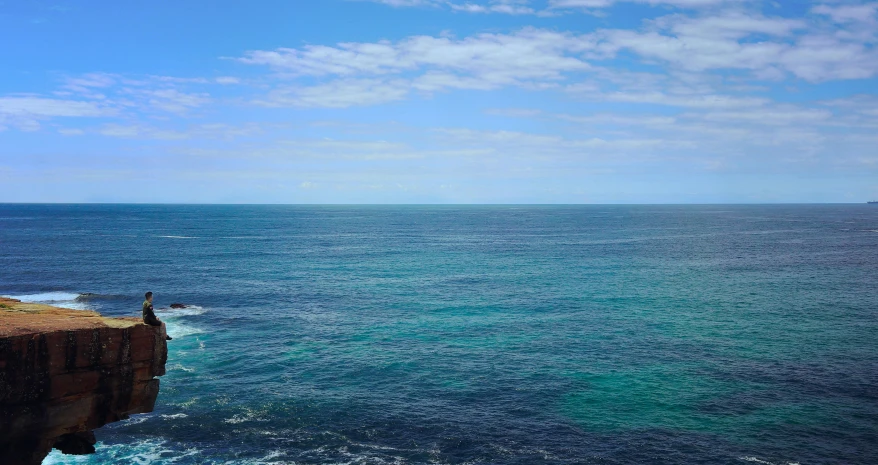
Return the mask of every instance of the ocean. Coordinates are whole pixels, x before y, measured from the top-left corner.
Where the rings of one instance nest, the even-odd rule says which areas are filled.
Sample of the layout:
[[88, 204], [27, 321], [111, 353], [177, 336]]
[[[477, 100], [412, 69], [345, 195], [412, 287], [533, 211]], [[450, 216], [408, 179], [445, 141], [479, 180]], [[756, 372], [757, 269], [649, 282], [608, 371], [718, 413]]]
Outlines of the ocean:
[[[871, 205], [542, 206], [179, 206], [157, 205], [4, 205], [0, 205], [0, 295], [123, 316], [138, 316], [144, 292], [154, 291], [156, 308], [173, 338], [155, 412], [97, 429], [98, 454], [82, 458], [51, 453], [45, 464], [873, 464], [878, 463], [878, 208]], [[192, 306], [183, 310], [166, 309], [177, 302]]]

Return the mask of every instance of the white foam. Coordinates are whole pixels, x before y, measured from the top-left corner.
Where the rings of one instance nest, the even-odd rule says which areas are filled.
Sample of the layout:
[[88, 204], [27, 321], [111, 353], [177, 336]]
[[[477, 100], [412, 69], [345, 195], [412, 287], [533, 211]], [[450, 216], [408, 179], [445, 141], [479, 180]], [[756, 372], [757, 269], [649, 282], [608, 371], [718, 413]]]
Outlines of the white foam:
[[203, 314], [208, 311], [202, 307], [188, 304], [186, 308], [179, 309], [163, 308], [154, 310], [156, 314], [164, 317], [169, 318], [184, 316], [194, 316]]
[[202, 329], [195, 327], [171, 321], [165, 321], [166, 326], [167, 334], [173, 338], [180, 338], [191, 335], [205, 333]]
[[197, 237], [187, 236], [167, 235], [159, 235], [161, 236], [156, 236], [159, 237], [163, 238], [180, 239], [197, 239]]
[[208, 311], [202, 307], [194, 305], [190, 305], [183, 309], [174, 309], [166, 308], [154, 310], [156, 314], [165, 322], [168, 335], [174, 338], [180, 338], [192, 335], [206, 332], [200, 328], [182, 323], [178, 319], [182, 317], [202, 315]]
[[143, 465], [151, 465], [176, 463], [182, 458], [202, 454], [199, 450], [192, 448], [181, 450], [172, 450], [166, 441], [145, 440], [132, 444], [125, 444], [103, 445], [99, 442], [96, 446], [97, 454], [90, 456], [70, 456], [61, 454], [58, 450], [53, 450], [43, 462], [43, 465], [76, 465], [94, 463], [132, 464]]
[[174, 419], [187, 418], [188, 416], [187, 414], [183, 413], [180, 413], [176, 414], [164, 414], [160, 415], [162, 418], [167, 419]]
[[89, 309], [88, 303], [77, 301], [81, 294], [65, 292], [47, 292], [43, 293], [3, 296], [29, 303], [38, 303], [52, 305], [58, 307], [79, 310], [84, 310]]
[[246, 412], [241, 414], [237, 414], [230, 418], [224, 420], [225, 423], [232, 424], [237, 424], [246, 422], [250, 421], [261, 422], [269, 421], [267, 419], [259, 417], [256, 412], [250, 411], [249, 410]]
[[758, 463], [766, 465], [775, 465], [771, 462], [765, 461], [755, 457], [745, 456], [747, 457], [740, 457], [740, 460]]
[[135, 425], [141, 423], [142, 423], [152, 417], [151, 415], [137, 415], [121, 422], [120, 425], [125, 426]]
[[175, 364], [168, 367], [168, 370], [180, 370], [189, 373], [195, 372], [195, 369], [186, 367], [181, 364]]
[[8, 297], [20, 300], [23, 302], [37, 302], [41, 303], [48, 302], [54, 302], [73, 301], [78, 298], [81, 294], [65, 292], [45, 292], [47, 293], [27, 294], [23, 295], [7, 296]]
[[[224, 462], [224, 465], [296, 465], [297, 462], [278, 461], [277, 459], [281, 458], [287, 455], [285, 451], [275, 450], [273, 451], [269, 451], [267, 455], [259, 459], [252, 459], [236, 460]], [[347, 462], [346, 465], [352, 465], [352, 462]]]
[[[775, 463], [763, 460], [756, 457], [750, 456], [745, 456], [738, 459], [745, 461], [757, 463], [765, 465], [777, 465]], [[797, 462], [787, 462], [783, 465], [801, 465]]]

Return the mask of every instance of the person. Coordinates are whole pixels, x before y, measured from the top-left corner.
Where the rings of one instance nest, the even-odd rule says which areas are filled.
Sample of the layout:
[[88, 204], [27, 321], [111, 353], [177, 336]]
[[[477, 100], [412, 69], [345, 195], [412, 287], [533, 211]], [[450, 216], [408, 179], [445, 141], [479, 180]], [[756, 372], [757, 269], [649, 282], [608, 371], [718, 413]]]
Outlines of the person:
[[[146, 292], [145, 297], [146, 300], [144, 301], [142, 309], [143, 321], [147, 324], [153, 326], [162, 326], [164, 323], [156, 317], [152, 304], [153, 296], [153, 292]], [[166, 335], [166, 340], [172, 340], [172, 337]]]

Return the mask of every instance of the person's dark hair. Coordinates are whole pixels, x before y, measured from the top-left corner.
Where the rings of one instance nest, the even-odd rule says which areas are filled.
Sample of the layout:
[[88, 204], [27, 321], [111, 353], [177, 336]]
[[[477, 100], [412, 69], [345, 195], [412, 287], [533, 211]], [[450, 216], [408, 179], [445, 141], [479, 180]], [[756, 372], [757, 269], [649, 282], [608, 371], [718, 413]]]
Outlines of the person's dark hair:
[[145, 294], [145, 298], [148, 299], [154, 294], [150, 291], [151, 292], [146, 292]]

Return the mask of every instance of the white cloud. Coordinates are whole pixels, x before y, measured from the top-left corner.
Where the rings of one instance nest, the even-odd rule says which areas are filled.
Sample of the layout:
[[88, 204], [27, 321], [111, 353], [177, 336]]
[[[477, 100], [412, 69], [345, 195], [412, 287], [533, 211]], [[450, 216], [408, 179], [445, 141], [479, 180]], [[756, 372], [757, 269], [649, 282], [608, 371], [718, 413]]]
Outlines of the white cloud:
[[[745, 71], [749, 76], [741, 79], [778, 81], [791, 76], [810, 82], [868, 78], [878, 75], [878, 53], [874, 46], [874, 36], [834, 34], [838, 29], [806, 18], [771, 17], [731, 9], [719, 13], [693, 16], [672, 14], [647, 22], [642, 30], [604, 29], [581, 35], [528, 27], [511, 34], [485, 33], [459, 39], [446, 36], [413, 36], [397, 41], [322, 45], [250, 51], [237, 60], [245, 64], [269, 66], [280, 79], [310, 78], [316, 85], [282, 85], [257, 102], [264, 105], [338, 108], [386, 103], [406, 98], [413, 90], [425, 94], [455, 89], [488, 91], [508, 87], [535, 89], [562, 88], [572, 92], [599, 95], [606, 101], [652, 103], [691, 107], [717, 107], [760, 104], [758, 97], [734, 97], [717, 94], [704, 78], [711, 75], [724, 82], [723, 73]], [[657, 79], [648, 73], [627, 72], [607, 61], [632, 52], [644, 64], [665, 66], [667, 72], [658, 79], [676, 76], [680, 87], [690, 87], [690, 92], [673, 92], [650, 83], [638, 90], [628, 85], [607, 90], [606, 77], [615, 74], [614, 79]], [[847, 18], [854, 13], [824, 8], [826, 15]], [[711, 2], [690, 1], [662, 2], [682, 6], [706, 5]], [[499, 2], [491, 5], [522, 6], [523, 2]]]
[[26, 95], [24, 96], [14, 96], [0, 97], [0, 129], [10, 126], [27, 131], [32, 131], [40, 128], [39, 121], [57, 117], [102, 117], [116, 115], [116, 110], [112, 108], [95, 102], [57, 99]]
[[666, 16], [652, 22], [647, 30], [603, 30], [596, 34], [604, 39], [601, 44], [603, 52], [613, 55], [622, 50], [631, 51], [644, 59], [666, 64], [672, 68], [693, 72], [720, 70], [750, 70], [757, 79], [781, 79], [787, 74], [812, 82], [834, 80], [867, 78], [878, 75], [878, 52], [874, 49], [875, 35], [846, 36], [799, 19], [773, 18], [739, 12], [726, 12], [717, 15], [702, 17], [676, 15]]
[[205, 93], [185, 93], [175, 89], [160, 89], [156, 90], [147, 90], [136, 92], [147, 98], [150, 105], [161, 110], [173, 113], [184, 113], [210, 102], [209, 94]]
[[460, 11], [472, 13], [497, 13], [515, 15], [526, 15], [536, 13], [536, 10], [528, 6], [529, 0], [492, 0], [487, 3], [478, 3], [470, 2], [459, 4], [448, 2], [449, 7], [454, 11]]
[[111, 137], [161, 140], [210, 139], [232, 140], [241, 137], [253, 136], [262, 133], [262, 128], [258, 125], [253, 123], [237, 126], [219, 123], [213, 123], [193, 125], [178, 129], [161, 128], [142, 124], [113, 124], [105, 125], [93, 131], [98, 134]]
[[201, 87], [215, 82], [219, 84], [234, 84], [240, 81], [234, 77], [219, 77], [212, 81], [202, 77], [147, 76], [138, 78], [106, 73], [90, 73], [75, 77], [68, 77], [57, 94], [95, 100], [101, 100], [107, 105], [111, 105], [118, 109], [155, 110], [171, 113], [183, 114], [211, 102], [210, 94], [202, 91], [186, 91], [190, 87]]
[[409, 92], [410, 84], [403, 80], [384, 81], [375, 79], [340, 79], [318, 85], [310, 86], [287, 86], [276, 89], [255, 103], [265, 106], [278, 107], [283, 106], [306, 107], [342, 108], [357, 106], [377, 105], [404, 99]]
[[526, 108], [499, 108], [495, 109], [489, 109], [484, 112], [489, 115], [511, 117], [533, 117], [541, 115], [543, 111], [538, 109]]
[[114, 137], [137, 137], [143, 130], [137, 126], [126, 126], [115, 124], [108, 124], [98, 131], [102, 135]]
[[92, 117], [105, 116], [116, 112], [112, 109], [101, 106], [93, 102], [53, 99], [34, 96], [11, 96], [7, 97], [0, 97], [0, 114], [13, 115], [23, 115], [35, 117]]
[[337, 76], [400, 74], [407, 71], [428, 70], [442, 70], [500, 82], [520, 82], [532, 79], [560, 79], [563, 73], [588, 69], [588, 65], [573, 54], [583, 51], [591, 45], [587, 40], [573, 35], [538, 29], [526, 28], [514, 34], [480, 34], [459, 40], [446, 37], [414, 36], [395, 43], [387, 41], [372, 43], [340, 43], [337, 47], [321, 46], [307, 46], [301, 49], [282, 48], [272, 51], [250, 51], [240, 61], [250, 64], [268, 65], [280, 72], [298, 76]]
[[566, 79], [569, 74], [588, 71], [591, 67], [577, 55], [591, 46], [587, 38], [550, 31], [527, 28], [514, 34], [482, 34], [458, 40], [446, 37], [414, 36], [398, 42], [356, 43], [342, 43], [335, 46], [307, 46], [300, 49], [283, 48], [271, 51], [250, 51], [240, 61], [248, 64], [267, 65], [285, 77], [338, 77], [342, 79], [308, 87], [296, 86], [275, 91], [268, 101], [273, 104], [340, 107], [387, 102], [403, 98], [410, 89], [432, 92], [448, 89], [470, 89], [489, 90], [509, 86], [519, 86], [535, 88], [550, 86]]
[[238, 84], [241, 82], [239, 78], [228, 76], [223, 76], [215, 78], [216, 83], [225, 85]]
[[100, 89], [110, 87], [116, 84], [119, 78], [117, 75], [106, 73], [88, 73], [78, 77], [67, 79], [62, 88], [63, 89], [83, 94], [92, 95], [95, 89]]
[[[453, 11], [473, 13], [495, 13], [515, 15], [535, 14], [542, 16], [550, 16], [560, 10], [595, 10], [607, 8], [618, 3], [637, 3], [660, 7], [695, 8], [715, 7], [726, 5], [737, 5], [757, 2], [759, 0], [549, 0], [545, 2], [537, 2], [529, 0], [470, 0], [461, 2], [448, 0], [367, 0], [395, 7], [446, 7]], [[536, 5], [545, 4], [545, 8], [541, 8]]]
[[856, 23], [861, 22], [874, 23], [878, 14], [878, 3], [867, 3], [863, 4], [854, 4], [832, 5], [825, 4], [814, 7], [811, 11], [816, 14], [828, 16], [838, 23]]

